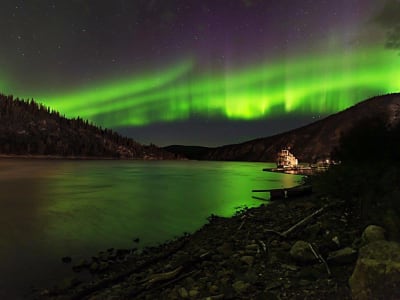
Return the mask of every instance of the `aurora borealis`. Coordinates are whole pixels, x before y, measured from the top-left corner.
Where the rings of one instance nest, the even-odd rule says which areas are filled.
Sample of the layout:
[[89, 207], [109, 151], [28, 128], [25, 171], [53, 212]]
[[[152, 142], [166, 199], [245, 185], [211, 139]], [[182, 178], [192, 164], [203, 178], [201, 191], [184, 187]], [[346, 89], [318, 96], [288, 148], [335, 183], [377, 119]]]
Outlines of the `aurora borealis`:
[[[0, 34], [8, 42], [7, 47], [0, 50], [0, 92], [37, 100], [69, 117], [81, 117], [102, 126], [120, 130], [141, 142], [153, 142], [157, 144], [182, 143], [209, 145], [229, 143], [276, 133], [310, 122], [316, 117], [337, 112], [371, 96], [400, 91], [400, 58], [397, 53], [384, 47], [384, 30], [372, 21], [384, 5], [369, 1], [354, 0], [332, 3], [325, 0], [270, 3], [255, 0], [209, 1], [134, 1], [96, 2], [88, 0], [61, 4], [56, 1], [43, 1], [35, 8], [23, 1], [9, 2], [0, 13], [9, 30], [1, 29]], [[246, 131], [238, 132], [237, 127], [246, 127]], [[49, 19], [55, 22], [50, 29]]]
[[[400, 89], [400, 60], [396, 60], [396, 53], [391, 56], [385, 51], [371, 50], [363, 53], [362, 51], [346, 56], [341, 55], [324, 57], [315, 56], [297, 61], [288, 61], [269, 66], [268, 64], [227, 75], [190, 77], [190, 62], [185, 62], [161, 73], [156, 79], [151, 76], [145, 76], [132, 81], [118, 82], [59, 97], [43, 97], [45, 103], [72, 117], [78, 112], [81, 117], [100, 122], [109, 127], [133, 125], [145, 125], [153, 122], [172, 121], [189, 118], [193, 112], [206, 117], [213, 116], [249, 120], [292, 112], [301, 113], [334, 113], [352, 105], [355, 97], [362, 99], [371, 95], [388, 93]], [[53, 103], [51, 99], [58, 99]]]

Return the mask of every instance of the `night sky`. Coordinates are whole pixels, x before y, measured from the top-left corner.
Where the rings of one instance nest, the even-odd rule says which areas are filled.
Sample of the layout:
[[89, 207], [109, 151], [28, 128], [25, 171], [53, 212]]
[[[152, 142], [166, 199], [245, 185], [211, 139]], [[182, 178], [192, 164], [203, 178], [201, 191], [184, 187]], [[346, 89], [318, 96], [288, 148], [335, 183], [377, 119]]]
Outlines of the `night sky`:
[[[240, 142], [277, 133], [306, 124], [352, 105], [374, 95], [400, 91], [400, 59], [398, 52], [385, 47], [386, 34], [390, 25], [384, 15], [385, 1], [371, 0], [281, 0], [277, 1], [255, 0], [91, 0], [39, 1], [2, 0], [0, 6], [0, 92], [24, 98], [32, 98], [57, 110], [69, 117], [83, 117], [103, 127], [112, 128], [143, 143], [154, 143], [158, 145], [181, 144], [213, 146]], [[399, 0], [391, 0], [386, 3], [396, 4], [400, 8]]]

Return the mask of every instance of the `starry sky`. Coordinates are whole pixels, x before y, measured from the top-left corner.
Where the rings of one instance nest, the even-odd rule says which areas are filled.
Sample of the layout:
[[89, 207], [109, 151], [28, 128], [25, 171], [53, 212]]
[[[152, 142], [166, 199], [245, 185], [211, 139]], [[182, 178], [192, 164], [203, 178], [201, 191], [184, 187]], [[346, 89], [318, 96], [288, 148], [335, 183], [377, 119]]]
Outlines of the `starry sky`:
[[67, 0], [40, 0], [34, 1], [2, 0], [0, 6], [0, 92], [23, 98], [32, 98], [59, 111], [67, 117], [81, 117], [103, 127], [111, 128], [140, 142], [161, 145], [179, 144], [213, 146], [241, 142], [282, 132], [308, 123], [351, 106], [371, 96], [400, 91], [400, 54], [386, 45], [388, 31], [400, 18], [400, 4], [398, 0], [379, 1], [375, 0], [281, 0], [277, 1], [255, 0]]

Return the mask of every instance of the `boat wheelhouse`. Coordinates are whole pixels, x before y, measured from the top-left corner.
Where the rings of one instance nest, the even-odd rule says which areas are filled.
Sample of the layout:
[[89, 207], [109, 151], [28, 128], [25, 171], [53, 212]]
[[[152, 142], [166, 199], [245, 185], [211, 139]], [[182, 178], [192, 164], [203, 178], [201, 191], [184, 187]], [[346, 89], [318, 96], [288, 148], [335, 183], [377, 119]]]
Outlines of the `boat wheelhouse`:
[[277, 160], [277, 167], [280, 168], [296, 168], [298, 165], [298, 161], [294, 155], [288, 150], [290, 149], [283, 149], [278, 153]]

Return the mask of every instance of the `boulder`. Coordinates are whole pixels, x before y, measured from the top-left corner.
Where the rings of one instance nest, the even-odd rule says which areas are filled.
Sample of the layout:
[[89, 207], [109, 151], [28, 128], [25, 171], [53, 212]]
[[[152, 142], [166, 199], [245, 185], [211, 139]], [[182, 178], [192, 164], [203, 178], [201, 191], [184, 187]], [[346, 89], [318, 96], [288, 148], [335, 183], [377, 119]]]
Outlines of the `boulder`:
[[239, 259], [243, 262], [250, 266], [252, 266], [254, 261], [254, 257], [252, 256], [243, 256]]
[[65, 263], [71, 263], [72, 259], [70, 256], [64, 256], [66, 257], [62, 257], [62, 262]]
[[381, 227], [376, 225], [368, 225], [364, 230], [362, 234], [362, 241], [364, 245], [372, 242], [377, 241], [385, 240], [385, 232], [384, 228]]
[[250, 284], [242, 281], [237, 281], [233, 283], [232, 286], [236, 293], [241, 294], [245, 293], [250, 286]]
[[291, 257], [295, 260], [302, 263], [312, 263], [317, 261], [317, 259], [313, 253], [310, 248], [309, 243], [299, 240], [301, 241], [298, 241], [291, 247], [290, 252]]
[[350, 247], [345, 247], [345, 248], [329, 253], [327, 260], [330, 263], [341, 265], [342, 264], [346, 264], [353, 263], [357, 258], [357, 250], [354, 249]]
[[399, 243], [380, 240], [375, 242], [370, 243], [360, 249], [356, 266], [349, 280], [352, 295], [352, 299], [356, 300], [379, 299], [400, 299], [400, 245]]
[[187, 291], [184, 287], [182, 287], [178, 289], [179, 296], [184, 299], [187, 299], [189, 297], [189, 293]]

